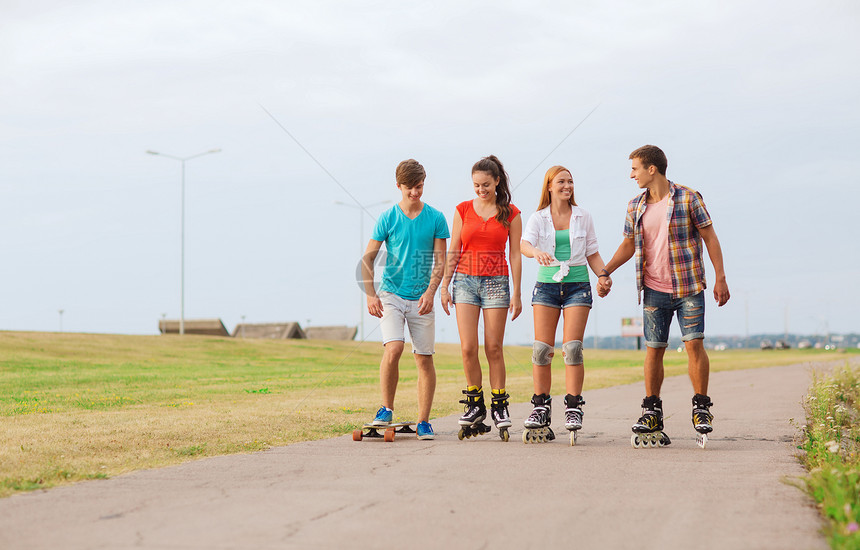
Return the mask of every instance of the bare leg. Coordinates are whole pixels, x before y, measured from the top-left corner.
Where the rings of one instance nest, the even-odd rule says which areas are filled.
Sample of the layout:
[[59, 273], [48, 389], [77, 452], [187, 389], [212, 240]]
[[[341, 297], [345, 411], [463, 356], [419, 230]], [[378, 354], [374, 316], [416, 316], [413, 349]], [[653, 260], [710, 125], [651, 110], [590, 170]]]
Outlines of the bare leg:
[[481, 310], [478, 306], [467, 304], [456, 304], [457, 325], [461, 344], [461, 353], [467, 386], [482, 386], [482, 374], [478, 351], [478, 321]]
[[690, 340], [685, 342], [685, 346], [688, 356], [688, 369], [694, 392], [703, 395], [707, 395], [709, 378], [709, 358], [703, 344], [703, 339]]
[[505, 328], [508, 310], [504, 308], [483, 309], [484, 321], [484, 346], [489, 368], [490, 385], [492, 389], [504, 389], [506, 382], [506, 370], [503, 346]]
[[[574, 306], [563, 309], [564, 319], [564, 342], [575, 340], [582, 341], [587, 320], [591, 308], [580, 306]], [[573, 395], [581, 395], [584, 377], [584, 364], [569, 365], [565, 362], [566, 376], [566, 393]]]
[[382, 404], [390, 409], [394, 409], [394, 400], [399, 378], [399, 363], [404, 347], [404, 342], [400, 341], [392, 341], [385, 344], [383, 357], [380, 366], [380, 378], [382, 398]]
[[659, 396], [664, 376], [664, 365], [663, 360], [666, 348], [658, 348], [646, 347], [646, 352], [644, 368], [645, 384], [646, 396], [654, 395]]
[[[533, 305], [533, 312], [535, 331], [535, 340], [554, 346], [558, 321], [560, 316], [561, 310], [556, 308], [539, 305]], [[535, 394], [550, 394], [551, 388], [551, 365], [537, 365], [533, 364], [533, 370], [534, 390]]]
[[432, 355], [425, 355], [413, 354], [415, 358], [418, 371], [418, 422], [428, 421], [436, 388], [436, 375], [433, 357]]

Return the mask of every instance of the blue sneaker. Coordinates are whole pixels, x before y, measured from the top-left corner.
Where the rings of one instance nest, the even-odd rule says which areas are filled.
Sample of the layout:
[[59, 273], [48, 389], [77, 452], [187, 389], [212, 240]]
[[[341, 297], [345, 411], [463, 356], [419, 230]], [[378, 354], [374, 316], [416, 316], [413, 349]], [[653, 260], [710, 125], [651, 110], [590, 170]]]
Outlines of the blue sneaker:
[[377, 426], [387, 426], [391, 423], [393, 416], [393, 410], [382, 406], [377, 412], [375, 417], [372, 422], [372, 425]]
[[426, 421], [422, 421], [417, 424], [417, 438], [421, 440], [431, 440], [435, 438], [435, 435], [432, 427], [430, 423]]

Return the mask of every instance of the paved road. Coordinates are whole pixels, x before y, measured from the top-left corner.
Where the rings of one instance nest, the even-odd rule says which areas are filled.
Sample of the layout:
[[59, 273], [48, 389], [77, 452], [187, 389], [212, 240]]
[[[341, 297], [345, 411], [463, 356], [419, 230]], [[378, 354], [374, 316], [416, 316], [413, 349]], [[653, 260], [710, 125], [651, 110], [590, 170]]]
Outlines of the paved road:
[[[801, 492], [783, 480], [804, 473], [794, 457], [792, 418], [803, 419], [800, 401], [809, 383], [809, 364], [714, 374], [711, 385], [716, 430], [706, 450], [697, 449], [689, 419], [691, 390], [686, 377], [667, 379], [663, 392], [667, 430], [674, 444], [664, 449], [635, 450], [629, 445], [630, 425], [640, 412], [641, 384], [587, 392], [585, 427], [576, 447], [569, 447], [565, 431], [553, 444], [525, 445], [516, 439], [504, 444], [493, 433], [478, 439], [457, 441], [455, 416], [435, 420], [437, 440], [424, 442], [407, 436], [392, 444], [376, 440], [353, 442], [349, 436], [288, 446], [250, 455], [220, 457], [0, 500], [0, 549], [162, 548], [167, 549], [298, 548], [541, 548], [581, 546], [587, 548], [774, 548], [826, 548], [816, 510]], [[529, 404], [512, 406], [516, 438]], [[561, 427], [561, 398], [556, 397], [555, 425]]]

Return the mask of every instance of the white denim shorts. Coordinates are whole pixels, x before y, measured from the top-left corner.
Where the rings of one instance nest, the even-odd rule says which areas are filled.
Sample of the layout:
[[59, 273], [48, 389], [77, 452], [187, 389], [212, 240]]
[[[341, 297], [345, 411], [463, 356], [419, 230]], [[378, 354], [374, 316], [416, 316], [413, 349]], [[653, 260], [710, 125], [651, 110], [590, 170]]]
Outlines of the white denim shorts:
[[383, 345], [393, 341], [405, 341], [404, 325], [408, 326], [413, 349], [413, 353], [421, 355], [433, 355], [435, 351], [435, 309], [424, 315], [418, 315], [418, 300], [407, 300], [395, 294], [388, 292], [379, 292], [383, 307], [383, 312], [380, 324]]

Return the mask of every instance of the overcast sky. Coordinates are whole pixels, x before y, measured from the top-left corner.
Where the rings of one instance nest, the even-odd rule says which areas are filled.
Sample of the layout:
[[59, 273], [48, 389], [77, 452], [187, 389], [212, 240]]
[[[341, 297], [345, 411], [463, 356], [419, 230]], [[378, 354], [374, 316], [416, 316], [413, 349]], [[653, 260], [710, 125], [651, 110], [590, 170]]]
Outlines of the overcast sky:
[[[417, 158], [427, 169], [425, 200], [452, 218], [456, 204], [472, 197], [470, 165], [490, 152], [502, 159], [516, 187], [512, 200], [527, 216], [536, 209], [542, 173], [556, 163], [572, 169], [577, 202], [593, 214], [602, 255], [607, 262], [620, 242], [626, 204], [639, 190], [629, 177], [629, 151], [650, 142], [668, 154], [670, 179], [702, 192], [723, 248], [731, 301], [719, 310], [708, 295], [707, 334], [860, 331], [860, 266], [854, 229], [860, 188], [854, 180], [860, 172], [860, 8], [855, 2], [438, 2], [416, 5], [401, 2], [147, 1], [0, 2], [0, 330], [59, 330], [72, 331], [153, 334], [162, 315], [178, 319], [180, 271], [180, 162], [144, 153], [149, 149], [184, 158], [218, 147], [223, 151], [186, 162], [186, 318], [221, 317], [229, 329], [239, 322], [299, 321], [302, 325], [357, 324], [363, 299], [355, 282], [355, 265], [383, 205], [369, 207], [360, 231], [359, 210], [334, 203], [397, 201], [393, 170], [400, 159]], [[596, 302], [585, 336], [620, 334], [620, 317], [639, 315], [631, 261], [617, 272], [611, 296]], [[524, 260], [524, 315], [508, 327], [508, 343], [532, 341], [530, 297], [537, 269], [533, 260]], [[436, 307], [439, 340], [455, 341], [456, 324]], [[365, 317], [368, 339], [380, 339], [375, 319]]]

